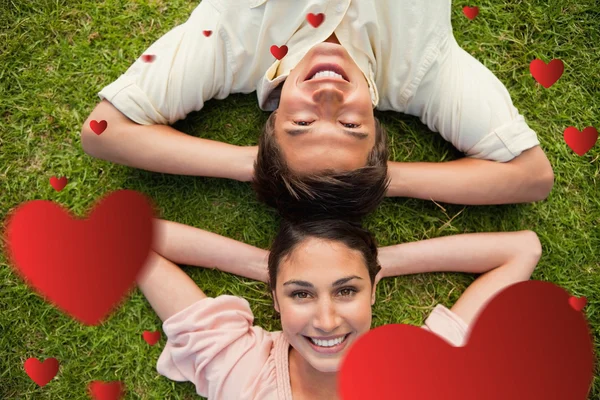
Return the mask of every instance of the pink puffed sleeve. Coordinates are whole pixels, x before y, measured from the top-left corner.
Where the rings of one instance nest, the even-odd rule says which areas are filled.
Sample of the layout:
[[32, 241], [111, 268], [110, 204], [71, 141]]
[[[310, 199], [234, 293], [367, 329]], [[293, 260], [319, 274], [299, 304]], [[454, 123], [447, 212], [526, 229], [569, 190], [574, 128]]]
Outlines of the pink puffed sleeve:
[[463, 346], [465, 343], [466, 337], [468, 330], [468, 325], [456, 314], [451, 311], [443, 305], [438, 304], [426, 320], [422, 328], [430, 331], [441, 337], [454, 346]]
[[276, 378], [273, 357], [270, 356], [273, 345], [272, 334], [259, 327], [252, 326], [254, 317], [247, 301], [235, 296], [224, 295], [214, 298], [207, 297], [195, 303], [164, 321], [163, 329], [167, 337], [167, 343], [157, 362], [157, 371], [170, 379], [177, 381], [191, 381], [196, 387], [197, 393], [212, 400], [225, 399], [247, 399], [260, 398], [261, 394], [276, 390]]

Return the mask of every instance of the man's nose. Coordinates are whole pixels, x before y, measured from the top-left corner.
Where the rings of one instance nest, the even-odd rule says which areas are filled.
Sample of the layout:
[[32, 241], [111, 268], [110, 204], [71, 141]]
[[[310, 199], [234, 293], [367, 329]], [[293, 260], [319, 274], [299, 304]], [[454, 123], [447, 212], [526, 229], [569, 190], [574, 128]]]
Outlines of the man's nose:
[[344, 93], [332, 84], [323, 84], [321, 87], [313, 92], [313, 99], [314, 101], [323, 105], [336, 105], [343, 102], [344, 98]]
[[339, 315], [336, 310], [335, 305], [330, 301], [325, 301], [319, 304], [315, 317], [313, 325], [317, 329], [324, 332], [334, 332], [340, 323], [340, 319]]

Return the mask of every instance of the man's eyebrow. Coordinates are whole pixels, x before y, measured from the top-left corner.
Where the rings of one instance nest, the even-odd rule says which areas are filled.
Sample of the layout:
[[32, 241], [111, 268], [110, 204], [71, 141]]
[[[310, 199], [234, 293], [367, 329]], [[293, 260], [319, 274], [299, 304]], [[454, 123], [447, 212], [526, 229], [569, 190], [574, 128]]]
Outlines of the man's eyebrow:
[[[294, 284], [302, 287], [313, 288], [315, 288], [313, 284], [309, 282], [300, 280], [291, 280], [284, 283], [283, 286], [290, 285]], [[358, 279], [362, 280], [362, 278], [354, 275], [348, 277], [342, 278], [335, 281], [331, 286], [335, 288], [344, 284], [353, 279]]]
[[[313, 128], [310, 128], [306, 129], [284, 129], [284, 132], [289, 135], [294, 136], [295, 136], [306, 133], [311, 133], [313, 132]], [[354, 137], [358, 139], [362, 140], [366, 139], [369, 135], [365, 132], [358, 132], [347, 129], [343, 129], [342, 131], [346, 134]]]

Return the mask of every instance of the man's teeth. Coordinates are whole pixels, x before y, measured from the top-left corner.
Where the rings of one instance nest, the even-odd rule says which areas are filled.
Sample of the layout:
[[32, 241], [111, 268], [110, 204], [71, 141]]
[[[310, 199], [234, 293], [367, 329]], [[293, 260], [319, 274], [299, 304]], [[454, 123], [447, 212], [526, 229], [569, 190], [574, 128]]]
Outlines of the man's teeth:
[[310, 338], [311, 341], [315, 344], [322, 347], [331, 347], [336, 345], [339, 344], [345, 340], [346, 336], [344, 336], [334, 340], [321, 340]]
[[332, 71], [328, 70], [324, 71], [321, 71], [317, 73], [310, 78], [310, 80], [317, 78], [324, 77], [337, 77], [343, 79], [344, 79], [343, 76]]

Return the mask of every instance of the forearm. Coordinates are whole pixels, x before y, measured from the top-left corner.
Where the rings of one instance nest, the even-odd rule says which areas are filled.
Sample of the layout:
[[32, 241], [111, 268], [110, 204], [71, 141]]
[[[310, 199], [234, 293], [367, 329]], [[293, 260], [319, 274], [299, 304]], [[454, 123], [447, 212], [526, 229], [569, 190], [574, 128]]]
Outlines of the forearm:
[[202, 291], [190, 277], [176, 265], [153, 251], [151, 251], [148, 259], [144, 268], [137, 277], [138, 286], [157, 314], [163, 321], [192, 304], [206, 297]]
[[451, 271], [456, 272], [483, 273], [491, 270], [505, 263], [516, 256], [526, 257], [538, 254], [541, 250], [537, 236], [530, 231], [512, 232], [474, 233], [447, 236], [379, 248], [379, 260], [383, 270], [382, 275], [386, 277], [418, 273]]
[[502, 204], [530, 202], [545, 198], [552, 185], [549, 180], [539, 176], [532, 170], [528, 171], [517, 164], [495, 162], [465, 157], [457, 160], [440, 163], [414, 162], [408, 163], [389, 162], [388, 167], [391, 180], [387, 196], [394, 196], [411, 197], [426, 200], [431, 200], [454, 204], [477, 205]]
[[197, 228], [171, 221], [155, 219], [156, 238], [152, 249], [174, 263], [195, 266], [214, 268], [251, 279], [257, 280], [267, 282], [267, 267], [268, 251], [213, 233]]
[[[97, 106], [84, 124], [81, 135], [82, 145], [86, 153], [94, 157], [120, 164], [149, 171], [173, 174], [226, 178], [244, 181], [250, 181], [253, 173], [252, 163], [256, 157], [256, 147], [242, 147], [216, 141], [198, 138], [181, 132], [167, 125], [139, 125], [128, 119], [109, 103], [104, 101]], [[109, 121], [105, 131], [98, 135], [91, 131], [89, 124], [93, 119]]]

